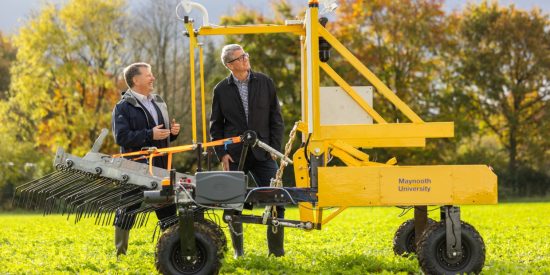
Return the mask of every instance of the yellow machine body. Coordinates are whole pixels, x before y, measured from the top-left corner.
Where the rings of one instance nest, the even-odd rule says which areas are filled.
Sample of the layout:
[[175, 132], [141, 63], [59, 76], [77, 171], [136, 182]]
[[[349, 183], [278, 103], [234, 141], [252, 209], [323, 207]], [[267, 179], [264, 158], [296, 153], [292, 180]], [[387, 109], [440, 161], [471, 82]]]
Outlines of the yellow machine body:
[[[317, 189], [317, 203], [299, 203], [300, 219], [318, 224], [325, 224], [348, 207], [357, 206], [391, 206], [404, 205], [409, 206], [479, 204], [497, 204], [497, 177], [487, 165], [449, 165], [397, 166], [397, 160], [393, 158], [384, 163], [374, 162], [359, 148], [424, 147], [428, 138], [450, 138], [454, 136], [454, 122], [425, 122], [404, 102], [318, 21], [318, 1], [310, 1], [305, 17], [301, 24], [285, 25], [204, 26], [195, 31], [192, 21], [186, 22], [187, 33], [190, 39], [190, 57], [191, 75], [194, 76], [195, 47], [199, 49], [199, 60], [202, 61], [202, 43], [198, 42], [197, 37], [215, 35], [288, 33], [298, 36], [301, 55], [301, 105], [302, 114], [298, 129], [302, 134], [302, 141], [307, 143], [308, 147], [298, 149], [293, 158], [296, 187]], [[321, 62], [319, 55], [319, 38], [329, 42], [333, 52], [337, 53], [363, 76], [380, 97], [387, 100], [403, 113], [408, 121], [398, 123], [386, 121], [369, 103], [330, 66], [329, 62]], [[342, 123], [326, 125], [320, 121], [324, 111], [321, 102], [321, 71], [336, 83], [358, 108], [373, 119], [371, 124], [347, 124], [344, 118]], [[193, 121], [193, 143], [197, 142], [196, 111], [196, 101], [192, 99]], [[201, 98], [204, 98], [204, 66], [200, 61]], [[322, 166], [312, 167], [306, 156], [322, 159]], [[340, 159], [345, 166], [331, 167], [328, 161], [333, 157]], [[202, 116], [203, 142], [206, 143], [206, 122], [203, 110]], [[195, 78], [191, 76], [191, 97], [195, 99]], [[337, 207], [329, 216], [323, 218], [323, 209]], [[317, 169], [317, 179], [310, 176], [313, 169]], [[201, 100], [201, 111], [206, 108]], [[332, 111], [327, 115], [339, 115]]]
[[378, 167], [374, 166], [366, 167], [319, 167], [318, 207], [347, 206], [384, 206], [407, 205], [446, 205], [469, 204], [497, 204], [497, 187], [495, 174], [486, 165], [436, 165], [432, 166], [396, 166]]

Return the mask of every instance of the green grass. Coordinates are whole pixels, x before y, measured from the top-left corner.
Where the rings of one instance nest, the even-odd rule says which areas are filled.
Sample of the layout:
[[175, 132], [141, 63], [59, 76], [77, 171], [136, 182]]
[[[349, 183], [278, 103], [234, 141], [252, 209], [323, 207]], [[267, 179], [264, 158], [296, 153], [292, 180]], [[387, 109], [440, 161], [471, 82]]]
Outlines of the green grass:
[[[393, 208], [372, 207], [349, 209], [345, 211], [319, 231], [306, 232], [296, 229], [286, 229], [286, 256], [282, 258], [267, 257], [265, 227], [257, 225], [245, 225], [245, 257], [235, 261], [231, 256], [231, 247], [225, 258], [221, 274], [314, 274], [421, 273], [415, 257], [405, 258], [394, 256], [392, 250], [392, 237], [399, 224], [412, 216], [412, 212], [400, 218], [401, 209]], [[151, 220], [146, 228], [132, 230], [128, 255], [117, 258], [114, 251], [113, 236], [113, 226], [95, 226], [92, 220], [85, 220], [78, 224], [61, 216], [44, 216], [33, 214], [16, 214], [0, 213], [0, 274], [51, 274], [98, 273], [121, 274], [156, 274], [154, 263], [155, 243], [151, 241], [155, 222]], [[494, 206], [462, 206], [462, 219], [473, 225], [483, 237], [487, 248], [484, 274], [550, 274], [550, 203], [506, 203]], [[287, 209], [287, 216], [297, 218], [297, 209]], [[437, 219], [439, 213], [436, 209], [429, 215]]]

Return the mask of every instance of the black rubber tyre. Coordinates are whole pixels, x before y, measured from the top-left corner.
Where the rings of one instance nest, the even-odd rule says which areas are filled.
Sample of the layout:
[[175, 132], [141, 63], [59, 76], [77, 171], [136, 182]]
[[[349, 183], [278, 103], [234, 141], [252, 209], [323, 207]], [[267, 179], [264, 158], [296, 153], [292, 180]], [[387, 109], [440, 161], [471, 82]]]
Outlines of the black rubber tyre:
[[194, 222], [196, 248], [197, 252], [197, 260], [191, 264], [185, 264], [180, 257], [180, 242], [179, 225], [172, 226], [162, 234], [157, 244], [155, 258], [156, 267], [159, 272], [166, 275], [187, 274], [217, 274], [221, 266], [221, 262], [219, 257], [217, 241], [217, 237], [213, 231], [203, 223]]
[[421, 237], [417, 251], [418, 258], [421, 269], [426, 274], [447, 274], [480, 273], [484, 265], [485, 257], [485, 247], [483, 239], [474, 227], [465, 222], [461, 222], [461, 230], [462, 256], [456, 259], [452, 259], [447, 256], [446, 249], [446, 237], [445, 222], [444, 221], [429, 225]]
[[227, 239], [225, 234], [218, 224], [213, 221], [208, 219], [203, 220], [199, 222], [204, 224], [215, 234], [219, 252], [220, 253], [222, 258], [223, 258], [223, 253], [227, 251], [228, 250], [227, 243]]
[[[395, 234], [393, 240], [393, 250], [396, 255], [400, 256], [407, 257], [411, 254], [416, 252], [415, 232], [414, 219], [409, 219], [400, 225]], [[431, 225], [436, 223], [434, 219], [428, 218], [428, 224], [426, 228]]]

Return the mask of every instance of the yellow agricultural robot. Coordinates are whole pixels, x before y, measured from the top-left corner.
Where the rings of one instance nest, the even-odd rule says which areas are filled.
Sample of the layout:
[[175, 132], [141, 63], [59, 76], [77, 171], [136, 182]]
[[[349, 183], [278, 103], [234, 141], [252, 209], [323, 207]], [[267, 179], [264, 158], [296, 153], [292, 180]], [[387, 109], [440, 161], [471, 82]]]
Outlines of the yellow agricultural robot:
[[[263, 215], [223, 215], [223, 221], [260, 224], [309, 230], [319, 229], [350, 206], [406, 206], [414, 208], [414, 218], [403, 223], [396, 232], [393, 240], [394, 252], [399, 255], [417, 254], [421, 269], [428, 274], [479, 273], [485, 264], [485, 246], [482, 238], [473, 226], [460, 220], [460, 205], [497, 204], [497, 177], [487, 165], [448, 165], [398, 166], [393, 158], [384, 163], [371, 161], [368, 155], [357, 148], [406, 147], [424, 147], [427, 138], [454, 137], [453, 122], [425, 122], [403, 102], [324, 27], [327, 19], [319, 16], [319, 2], [309, 1], [304, 20], [291, 20], [282, 25], [211, 26], [205, 9], [201, 4], [183, 0], [176, 9], [178, 14], [188, 14], [195, 8], [203, 13], [202, 26], [195, 30], [193, 18], [182, 16], [189, 37], [191, 98], [195, 100], [195, 55], [198, 48], [201, 101], [202, 142], [197, 141], [197, 105], [192, 99], [192, 134], [193, 144], [162, 149], [146, 148], [139, 152], [114, 156], [98, 153], [107, 132], [102, 133], [91, 150], [82, 158], [68, 154], [59, 148], [54, 161], [56, 172], [21, 186], [16, 190], [15, 203], [22, 207], [50, 212], [74, 213], [76, 221], [86, 217], [95, 218], [97, 223], [110, 224], [116, 209], [144, 201], [142, 208], [125, 214], [137, 217], [133, 227], [144, 226], [150, 213], [162, 204], [176, 203], [178, 214], [158, 222], [163, 230], [157, 244], [156, 267], [162, 274], [216, 274], [221, 266], [221, 259], [227, 248], [225, 235], [216, 220], [209, 219], [211, 209], [242, 209], [248, 205], [265, 206]], [[237, 137], [207, 142], [206, 125], [202, 44], [196, 39], [202, 35], [293, 33], [301, 46], [301, 99], [302, 117], [292, 130], [284, 154], [258, 140], [254, 132], [248, 131]], [[203, 171], [203, 163], [212, 146], [243, 142], [243, 151], [252, 146], [258, 146], [278, 156], [280, 160], [280, 169], [270, 187], [248, 187], [246, 175], [240, 171]], [[167, 154], [171, 168], [173, 153], [196, 151], [198, 171], [193, 176], [134, 162], [127, 158], [151, 158]], [[352, 87], [330, 67], [329, 49], [335, 50], [373, 86]], [[411, 123], [394, 123], [386, 121], [372, 106], [373, 92], [388, 100], [409, 119]], [[280, 219], [271, 213], [276, 205], [299, 205], [300, 220]], [[281, 179], [282, 171], [287, 165], [293, 165], [296, 187], [283, 187]], [[427, 205], [440, 205], [440, 221], [428, 219]], [[320, 87], [320, 70], [337, 83], [338, 87]], [[297, 132], [301, 133], [303, 145], [290, 156], [291, 145]], [[326, 166], [333, 156], [341, 160], [342, 166]], [[326, 216], [327, 209], [336, 209]]]

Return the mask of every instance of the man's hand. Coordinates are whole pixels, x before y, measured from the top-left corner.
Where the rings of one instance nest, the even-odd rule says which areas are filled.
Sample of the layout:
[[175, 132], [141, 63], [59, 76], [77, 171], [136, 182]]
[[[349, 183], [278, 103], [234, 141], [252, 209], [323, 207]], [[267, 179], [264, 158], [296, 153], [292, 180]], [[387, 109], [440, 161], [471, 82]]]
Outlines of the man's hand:
[[161, 124], [156, 126], [152, 129], [153, 131], [153, 140], [163, 140], [169, 137], [170, 133], [170, 130], [166, 129], [162, 129], [163, 125], [164, 124]]
[[231, 162], [235, 162], [233, 160], [229, 154], [225, 154], [222, 158], [221, 160], [223, 169], [225, 171], [229, 171], [230, 169], [229, 163]]
[[272, 153], [270, 153], [272, 159], [276, 161], [277, 159], [277, 155], [276, 155]]
[[178, 134], [180, 130], [180, 124], [175, 121], [175, 119], [173, 119], [171, 124], [170, 133], [173, 135], [178, 135]]

